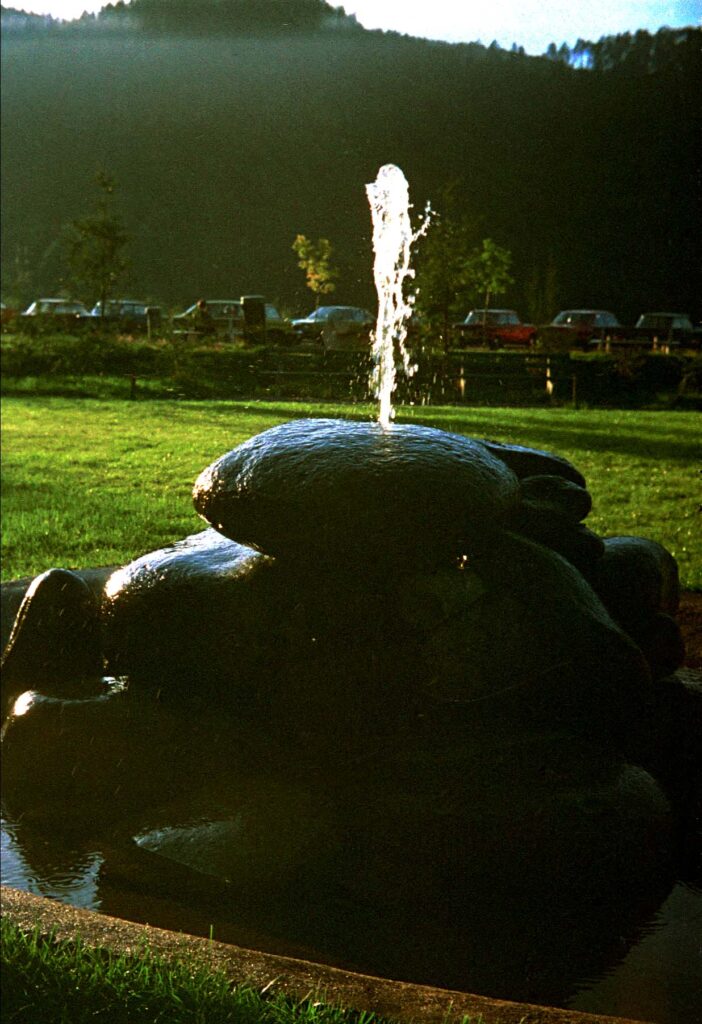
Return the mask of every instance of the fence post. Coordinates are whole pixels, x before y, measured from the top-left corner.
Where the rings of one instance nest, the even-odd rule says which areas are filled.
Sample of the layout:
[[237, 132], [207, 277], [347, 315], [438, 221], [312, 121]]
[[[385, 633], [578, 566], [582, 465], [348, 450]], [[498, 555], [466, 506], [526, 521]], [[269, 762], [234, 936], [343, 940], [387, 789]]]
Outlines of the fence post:
[[577, 377], [574, 373], [571, 378], [571, 394], [572, 404], [574, 408], [577, 408]]

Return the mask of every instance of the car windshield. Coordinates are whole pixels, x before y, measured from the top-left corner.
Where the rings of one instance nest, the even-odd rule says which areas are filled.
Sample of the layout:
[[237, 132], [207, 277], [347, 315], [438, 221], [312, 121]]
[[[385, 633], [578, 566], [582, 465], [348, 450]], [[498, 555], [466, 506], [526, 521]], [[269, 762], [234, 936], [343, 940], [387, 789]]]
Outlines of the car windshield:
[[[108, 300], [105, 305], [105, 315], [111, 316], [118, 315], [126, 316], [133, 315], [145, 315], [147, 307], [142, 303], [132, 301]], [[96, 303], [91, 312], [93, 316], [98, 316], [102, 315], [102, 303]]]
[[86, 309], [79, 303], [57, 300], [41, 300], [37, 303], [33, 303], [27, 312], [37, 312], [41, 313], [63, 315], [67, 314], [84, 315], [89, 315]]
[[336, 306], [330, 307], [321, 307], [315, 311], [314, 319], [319, 320], [335, 321], [344, 320], [353, 320], [358, 319], [358, 315], [360, 311], [352, 307]]
[[553, 321], [553, 325], [592, 325], [595, 320], [595, 313], [586, 311], [565, 311], [558, 314]]
[[466, 324], [480, 324], [484, 323], [492, 325], [519, 324], [519, 318], [515, 312], [507, 310], [473, 310], [468, 315], [465, 321]]
[[207, 301], [207, 307], [212, 315], [216, 317], [227, 317], [231, 316], [235, 317], [240, 315], [240, 307], [237, 303], [226, 301]]
[[673, 329], [691, 330], [692, 326], [691, 322], [687, 316], [683, 314], [652, 313], [642, 315], [637, 322], [637, 327], [664, 330]]
[[[235, 300], [206, 300], [206, 308], [213, 317], [237, 317], [241, 316], [241, 305]], [[198, 309], [198, 304], [194, 303], [181, 316], [193, 315]]]
[[309, 319], [318, 320], [327, 320], [338, 319], [340, 314], [343, 315], [346, 311], [341, 307], [320, 307], [310, 315]]

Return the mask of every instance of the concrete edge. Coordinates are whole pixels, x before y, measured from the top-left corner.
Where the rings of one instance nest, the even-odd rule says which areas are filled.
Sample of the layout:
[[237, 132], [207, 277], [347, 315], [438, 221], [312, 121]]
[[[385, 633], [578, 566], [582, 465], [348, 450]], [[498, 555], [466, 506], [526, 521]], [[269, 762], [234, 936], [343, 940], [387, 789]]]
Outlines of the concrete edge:
[[643, 1024], [628, 1019], [498, 1000], [462, 992], [372, 977], [306, 961], [262, 952], [140, 924], [73, 907], [2, 885], [0, 892], [0, 914], [25, 932], [38, 927], [43, 935], [53, 931], [59, 939], [74, 939], [79, 936], [87, 945], [108, 949], [119, 954], [138, 953], [144, 946], [165, 959], [186, 961], [198, 966], [221, 969], [233, 983], [246, 983], [260, 991], [278, 991], [297, 999], [318, 998], [331, 1005], [370, 1012], [409, 1024], [448, 1024], [468, 1016], [481, 1016], [484, 1024]]

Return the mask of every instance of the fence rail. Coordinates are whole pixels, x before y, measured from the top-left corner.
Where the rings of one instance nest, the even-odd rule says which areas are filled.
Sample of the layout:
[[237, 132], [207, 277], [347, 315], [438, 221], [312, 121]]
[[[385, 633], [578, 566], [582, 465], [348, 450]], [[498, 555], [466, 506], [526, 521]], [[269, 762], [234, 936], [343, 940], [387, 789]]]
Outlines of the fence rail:
[[[441, 402], [459, 403], [498, 399], [521, 400], [555, 398], [574, 400], [577, 393], [576, 375], [569, 357], [513, 354], [479, 354], [460, 352], [420, 358], [411, 376], [398, 375], [397, 396], [399, 401], [420, 403]], [[305, 397], [305, 393], [314, 390], [323, 397], [367, 397], [372, 364], [368, 355], [355, 353], [303, 354], [299, 353], [279, 353], [249, 367], [252, 374], [275, 397]]]
[[[44, 381], [43, 390], [64, 378], [115, 375], [128, 381], [132, 398], [159, 388], [166, 394], [184, 397], [322, 399], [363, 401], [372, 397], [369, 382], [373, 365], [368, 351], [329, 351], [275, 346], [243, 348], [238, 346], [133, 343], [77, 338], [59, 338], [52, 341], [29, 339], [3, 340], [3, 388], [7, 394], [21, 377]], [[396, 394], [397, 404], [546, 404], [551, 403], [642, 404], [659, 395], [684, 395], [685, 402], [702, 390], [702, 360], [700, 356], [654, 353], [624, 355], [458, 350], [421, 352], [414, 354], [415, 369], [411, 376], [398, 375]]]

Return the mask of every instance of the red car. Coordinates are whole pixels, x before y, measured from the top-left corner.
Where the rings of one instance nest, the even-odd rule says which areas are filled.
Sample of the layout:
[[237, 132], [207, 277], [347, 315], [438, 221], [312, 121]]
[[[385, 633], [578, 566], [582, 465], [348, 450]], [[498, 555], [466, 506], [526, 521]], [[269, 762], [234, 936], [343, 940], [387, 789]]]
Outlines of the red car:
[[462, 344], [484, 345], [492, 349], [514, 345], [532, 347], [536, 336], [536, 329], [534, 325], [522, 323], [517, 313], [513, 310], [488, 308], [490, 309], [475, 309], [470, 311], [463, 322], [454, 325], [459, 333]]
[[564, 349], [580, 348], [586, 350], [592, 346], [597, 346], [621, 335], [623, 330], [616, 316], [607, 310], [575, 309], [561, 311], [550, 324], [539, 329], [539, 337], [544, 344]]

